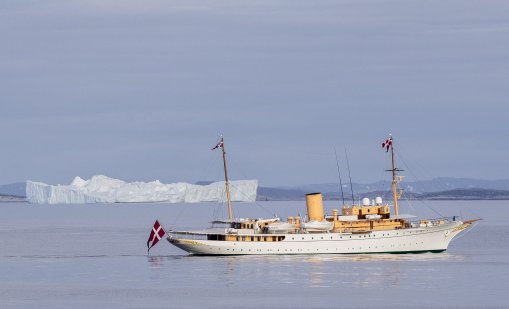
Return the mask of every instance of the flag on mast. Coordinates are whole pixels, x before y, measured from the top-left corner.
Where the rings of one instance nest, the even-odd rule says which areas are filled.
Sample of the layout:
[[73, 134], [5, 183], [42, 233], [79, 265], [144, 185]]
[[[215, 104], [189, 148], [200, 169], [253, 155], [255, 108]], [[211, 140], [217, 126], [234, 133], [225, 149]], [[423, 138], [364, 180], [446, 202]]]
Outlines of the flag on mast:
[[392, 137], [390, 134], [389, 137], [386, 141], [382, 143], [382, 148], [386, 148], [386, 152], [388, 152], [389, 148], [392, 147]]
[[148, 240], [147, 243], [148, 253], [152, 247], [163, 237], [166, 233], [164, 229], [160, 223], [156, 220], [153, 227]]
[[210, 150], [214, 150], [220, 147], [223, 147], [224, 145], [223, 139], [221, 136], [221, 140], [217, 143], [217, 145]]

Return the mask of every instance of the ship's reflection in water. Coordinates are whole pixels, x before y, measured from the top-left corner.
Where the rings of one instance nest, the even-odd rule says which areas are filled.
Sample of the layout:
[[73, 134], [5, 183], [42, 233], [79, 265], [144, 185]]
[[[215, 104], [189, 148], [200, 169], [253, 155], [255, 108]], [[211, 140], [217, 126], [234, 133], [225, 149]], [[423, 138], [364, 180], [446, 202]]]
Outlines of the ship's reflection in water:
[[404, 282], [412, 281], [414, 285], [419, 285], [420, 279], [438, 276], [433, 266], [437, 263], [448, 263], [464, 260], [463, 256], [449, 253], [424, 253], [420, 254], [377, 254], [355, 255], [312, 255], [256, 256], [195, 256], [177, 255], [149, 257], [148, 260], [152, 268], [163, 268], [173, 265], [185, 263], [187, 269], [196, 270], [201, 269], [221, 276], [223, 284], [228, 287], [240, 284], [264, 284], [267, 288], [279, 284], [297, 284], [311, 288], [328, 287], [363, 288], [398, 287]]

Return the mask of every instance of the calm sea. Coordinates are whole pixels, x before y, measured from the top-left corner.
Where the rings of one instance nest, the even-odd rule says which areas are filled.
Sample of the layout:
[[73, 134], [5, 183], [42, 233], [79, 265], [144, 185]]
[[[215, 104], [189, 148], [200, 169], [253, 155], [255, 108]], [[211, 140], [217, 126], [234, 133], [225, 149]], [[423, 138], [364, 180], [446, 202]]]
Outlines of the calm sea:
[[[452, 243], [447, 252], [438, 254], [368, 255], [334, 255], [259, 257], [204, 257], [190, 256], [162, 240], [151, 252], [151, 256], [147, 256], [146, 243], [153, 221], [158, 218], [167, 228], [194, 228], [207, 227], [210, 220], [227, 215], [223, 206], [209, 203], [195, 204], [123, 204], [91, 205], [33, 205], [22, 203], [0, 203], [0, 308], [182, 308], [186, 307], [229, 308], [424, 308], [432, 307], [451, 308], [507, 308], [509, 285], [509, 201], [464, 201], [403, 203], [401, 212], [433, 217], [459, 215], [466, 219], [480, 217], [484, 218], [474, 229]], [[305, 202], [260, 202], [235, 204], [236, 216], [265, 217], [305, 214]], [[334, 202], [326, 202], [327, 212], [336, 207]]]

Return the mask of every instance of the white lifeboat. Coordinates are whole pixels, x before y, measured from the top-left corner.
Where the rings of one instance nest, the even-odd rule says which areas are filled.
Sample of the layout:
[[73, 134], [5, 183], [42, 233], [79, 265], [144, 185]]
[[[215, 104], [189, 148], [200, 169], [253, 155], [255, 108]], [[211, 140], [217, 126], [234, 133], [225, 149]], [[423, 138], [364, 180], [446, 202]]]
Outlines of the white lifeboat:
[[272, 234], [281, 233], [286, 233], [295, 231], [296, 227], [295, 224], [293, 224], [286, 222], [277, 222], [267, 225], [267, 229], [268, 233]]
[[315, 220], [304, 223], [302, 223], [302, 228], [308, 232], [324, 232], [332, 230], [334, 222], [324, 221], [313, 221]]

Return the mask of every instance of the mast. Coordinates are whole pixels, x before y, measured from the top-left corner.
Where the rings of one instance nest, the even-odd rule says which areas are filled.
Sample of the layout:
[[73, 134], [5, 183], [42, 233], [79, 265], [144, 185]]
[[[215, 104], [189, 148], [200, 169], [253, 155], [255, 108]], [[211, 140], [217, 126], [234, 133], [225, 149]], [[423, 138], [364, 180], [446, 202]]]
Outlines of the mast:
[[397, 189], [396, 187], [397, 183], [396, 178], [396, 173], [397, 169], [395, 166], [394, 147], [394, 141], [391, 135], [391, 144], [390, 144], [392, 159], [392, 188], [394, 204], [395, 215], [397, 216], [398, 214], [398, 202]]
[[227, 197], [227, 201], [229, 216], [230, 224], [233, 220], [233, 218], [231, 204], [231, 200], [229, 187], [229, 183], [227, 169], [226, 154], [224, 144], [224, 140], [225, 139], [221, 138], [221, 145], [223, 161], [224, 166], [225, 182], [226, 191]]
[[353, 187], [351, 177], [349, 162], [348, 157], [346, 146], [344, 146], [345, 154], [346, 159], [347, 163], [349, 178], [351, 191], [352, 203], [352, 207], [355, 204], [354, 197]]
[[342, 180], [341, 175], [340, 168], [338, 160], [337, 151], [336, 153], [336, 148], [334, 147], [335, 156], [336, 160], [338, 175], [340, 183], [341, 196], [342, 198], [343, 206], [345, 205], [345, 201], [343, 189]]

